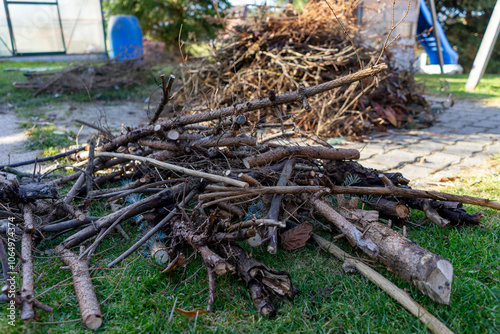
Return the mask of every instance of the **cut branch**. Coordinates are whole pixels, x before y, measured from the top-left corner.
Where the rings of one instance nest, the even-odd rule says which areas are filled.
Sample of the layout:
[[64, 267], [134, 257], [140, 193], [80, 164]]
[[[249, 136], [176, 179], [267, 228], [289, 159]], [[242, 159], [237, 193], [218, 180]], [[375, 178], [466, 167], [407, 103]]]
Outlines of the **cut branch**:
[[61, 257], [61, 260], [71, 269], [73, 280], [73, 284], [78, 302], [83, 323], [87, 329], [95, 330], [100, 327], [103, 321], [103, 317], [100, 309], [100, 305], [97, 299], [94, 288], [92, 284], [89, 271], [88, 262], [84, 259], [78, 260], [76, 255], [67, 249], [62, 245], [58, 245], [55, 250], [57, 255]]

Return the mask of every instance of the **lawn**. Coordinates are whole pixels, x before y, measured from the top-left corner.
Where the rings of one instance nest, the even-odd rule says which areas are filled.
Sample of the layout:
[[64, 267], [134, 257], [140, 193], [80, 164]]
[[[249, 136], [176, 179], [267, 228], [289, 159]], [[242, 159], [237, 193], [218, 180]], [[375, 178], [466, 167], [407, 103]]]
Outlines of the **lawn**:
[[465, 92], [465, 84], [469, 74], [441, 75], [436, 75], [416, 74], [415, 77], [417, 82], [425, 85], [425, 92], [430, 95], [440, 96], [445, 97], [452, 93], [454, 98], [459, 99], [472, 99], [488, 101], [498, 101], [500, 98], [500, 75], [484, 75], [474, 92]]
[[[252, 304], [248, 291], [242, 282], [231, 275], [217, 278], [217, 299], [215, 312], [189, 319], [171, 310], [174, 306], [188, 310], [204, 310], [207, 303], [207, 276], [200, 259], [193, 258], [185, 270], [179, 269], [169, 274], [162, 274], [160, 268], [144, 258], [141, 252], [137, 252], [112, 270], [105, 265], [130, 246], [138, 236], [137, 228], [128, 224], [124, 227], [133, 240], [125, 241], [119, 233], [113, 235], [100, 244], [94, 259], [92, 276], [105, 320], [104, 325], [96, 332], [109, 333], [182, 333], [186, 332], [249, 333], [332, 333], [344, 332], [355, 333], [427, 333], [425, 326], [373, 284], [359, 274], [347, 275], [341, 269], [341, 263], [332, 256], [319, 250], [314, 243], [292, 253], [281, 249], [276, 256], [269, 255], [264, 249], [252, 249], [253, 256], [275, 269], [289, 271], [295, 286], [303, 293], [293, 301], [277, 302], [278, 314], [275, 320], [264, 319], [258, 316]], [[444, 229], [428, 224], [418, 228], [408, 224], [408, 237], [423, 247], [450, 260], [454, 267], [454, 279], [450, 306], [436, 304], [396, 276], [377, 265], [377, 270], [401, 288], [406, 289], [413, 298], [457, 333], [496, 333], [500, 325], [500, 213], [491, 209], [469, 206], [469, 212], [485, 211], [484, 228], [459, 226]], [[38, 320], [26, 324], [18, 320], [13, 328], [6, 324], [6, 307], [0, 308], [0, 331], [12, 333], [36, 332], [45, 333], [87, 333], [81, 323], [73, 287], [67, 279], [71, 276], [69, 271], [60, 268], [63, 264], [48, 251], [68, 235], [63, 235], [52, 240], [46, 239], [39, 245], [35, 260], [38, 284], [35, 290], [41, 301], [55, 307], [52, 314], [42, 313]], [[454, 185], [439, 190], [500, 200], [500, 157], [491, 161], [486, 172], [461, 176]], [[106, 213], [99, 205], [93, 205], [89, 215], [102, 215]], [[352, 254], [360, 253], [344, 242], [337, 242], [340, 247]], [[422, 217], [414, 212], [411, 219], [415, 223]]]

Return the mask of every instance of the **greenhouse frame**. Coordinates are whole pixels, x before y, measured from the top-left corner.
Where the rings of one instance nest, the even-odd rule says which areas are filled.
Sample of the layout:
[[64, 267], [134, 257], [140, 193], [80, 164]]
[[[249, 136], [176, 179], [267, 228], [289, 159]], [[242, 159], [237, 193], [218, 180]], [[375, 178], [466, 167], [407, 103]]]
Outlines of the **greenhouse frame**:
[[0, 5], [0, 57], [47, 55], [59, 55], [70, 54], [74, 55], [89, 54], [106, 54], [106, 47], [102, 7], [101, 0], [3, 0], [3, 6]]

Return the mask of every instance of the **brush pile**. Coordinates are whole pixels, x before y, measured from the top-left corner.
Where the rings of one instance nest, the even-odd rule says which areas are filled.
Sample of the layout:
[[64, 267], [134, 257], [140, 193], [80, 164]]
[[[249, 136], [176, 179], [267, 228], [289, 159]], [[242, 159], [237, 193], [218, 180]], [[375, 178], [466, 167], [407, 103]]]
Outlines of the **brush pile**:
[[35, 90], [33, 98], [44, 92], [53, 94], [66, 92], [85, 91], [125, 88], [143, 81], [148, 68], [145, 62], [135, 59], [118, 62], [114, 60], [102, 60], [84, 63], [85, 64], [72, 65], [62, 70], [46, 72], [29, 72], [24, 74], [28, 80], [27, 82], [13, 82], [14, 88], [31, 89]]
[[[201, 257], [208, 273], [208, 311], [213, 311], [216, 294], [216, 275], [238, 275], [251, 292], [252, 301], [259, 315], [275, 317], [274, 299], [295, 298], [298, 294], [288, 273], [274, 270], [249, 255], [244, 247], [264, 247], [271, 254], [304, 246], [310, 237], [330, 251], [337, 248], [311, 231], [320, 229], [335, 235], [335, 239], [343, 237], [373, 260], [379, 261], [437, 303], [449, 304], [453, 270], [449, 261], [424, 249], [391, 228], [391, 224], [402, 224], [408, 216], [410, 207], [422, 210], [430, 221], [443, 227], [458, 224], [478, 224], [482, 213], [468, 214], [460, 203], [476, 204], [500, 209], [500, 203], [478, 198], [411, 189], [406, 178], [399, 173], [383, 174], [354, 162], [360, 156], [358, 150], [334, 148], [313, 135], [307, 135], [322, 145], [285, 146], [260, 140], [255, 135], [258, 128], [289, 128], [289, 123], [257, 123], [250, 120], [253, 111], [298, 102], [307, 107], [309, 97], [374, 76], [387, 69], [383, 63], [320, 85], [220, 109], [167, 119], [156, 119], [170, 98], [170, 85], [162, 76], [164, 97], [150, 124], [128, 129], [126, 133], [118, 135], [96, 125], [99, 132], [83, 151], [72, 151], [71, 157], [83, 160], [72, 167], [77, 173], [51, 179], [52, 172], [19, 179], [10, 172], [0, 176], [1, 232], [10, 247], [20, 243], [18, 266], [10, 266], [7, 259], [16, 255], [6, 254], [0, 238], [0, 253], [6, 281], [3, 291], [12, 304], [21, 308], [21, 319], [35, 318], [37, 309], [49, 312], [53, 310], [36, 297], [33, 250], [42, 238], [64, 232], [54, 252], [70, 270], [84, 325], [90, 329], [100, 328], [103, 318], [90, 276], [90, 263], [100, 241], [116, 228], [130, 245], [129, 249], [108, 264], [110, 268], [146, 245], [149, 256], [162, 266], [167, 279], [170, 272], [186, 266], [194, 253]], [[111, 209], [111, 213], [102, 217], [88, 216], [88, 209], [92, 204]], [[18, 292], [9, 275], [22, 267], [22, 287]], [[137, 226], [138, 236], [130, 238], [119, 225], [127, 222]], [[59, 187], [74, 182], [66, 196], [59, 196]], [[348, 256], [339, 249], [336, 255], [344, 259]], [[360, 271], [364, 265], [350, 259]], [[380, 216], [389, 219], [389, 224], [379, 222]], [[368, 276], [366, 267], [361, 273]]]
[[[298, 12], [291, 6], [283, 10], [261, 7], [243, 17], [229, 20], [224, 38], [214, 48], [211, 55], [200, 60], [189, 58], [182, 79], [182, 87], [175, 99], [176, 104], [171, 106], [177, 111], [187, 108], [192, 111], [226, 106], [238, 101], [252, 100], [269, 96], [276, 92], [296, 90], [300, 87], [309, 87], [329, 81], [343, 74], [352, 73], [362, 68], [367, 68], [379, 62], [380, 51], [362, 43], [361, 37], [367, 35], [370, 31], [362, 31], [355, 23], [358, 2], [329, 1], [343, 25], [342, 29], [325, 1], [309, 1], [302, 12]], [[419, 93], [413, 75], [390, 68], [376, 80], [370, 78], [337, 88], [308, 100], [312, 109], [289, 109], [269, 108], [261, 111], [255, 118], [268, 122], [279, 119], [293, 120], [301, 130], [312, 132], [322, 137], [335, 137], [342, 136], [357, 139], [370, 132], [383, 131], [390, 126], [399, 128], [410, 127], [424, 127], [434, 122], [428, 103]], [[387, 55], [380, 59], [388, 64]], [[346, 33], [352, 37], [352, 41], [346, 37]]]

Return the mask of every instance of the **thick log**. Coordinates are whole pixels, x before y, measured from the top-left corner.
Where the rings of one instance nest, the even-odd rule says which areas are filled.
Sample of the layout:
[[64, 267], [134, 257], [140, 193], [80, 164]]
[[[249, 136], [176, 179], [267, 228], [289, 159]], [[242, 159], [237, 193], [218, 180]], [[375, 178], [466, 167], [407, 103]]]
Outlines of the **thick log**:
[[161, 150], [165, 150], [174, 152], [179, 151], [183, 151], [182, 146], [178, 144], [170, 142], [154, 140], [142, 139], [141, 139], [137, 142], [142, 146], [146, 146], [152, 148]]
[[358, 247], [371, 257], [377, 258], [379, 254], [379, 247], [369, 238], [363, 235], [363, 233], [359, 231], [357, 227], [348, 221], [341, 215], [326, 203], [320, 199], [314, 196], [310, 196], [309, 200], [316, 210], [323, 216], [336, 226], [347, 238], [351, 245]]
[[258, 155], [245, 158], [243, 162], [246, 168], [251, 168], [268, 164], [281, 159], [292, 156], [316, 159], [339, 160], [359, 159], [360, 155], [359, 151], [355, 149], [344, 149], [310, 146], [292, 146], [288, 147], [280, 147], [272, 149], [269, 151]]
[[95, 291], [91, 281], [88, 263], [85, 259], [78, 260], [78, 257], [62, 245], [58, 245], [55, 250], [56, 254], [61, 257], [61, 260], [70, 268], [73, 279], [73, 284], [78, 302], [83, 323], [86, 328], [93, 330], [97, 329], [103, 324], [103, 317], [100, 309], [100, 305], [97, 299]]
[[434, 334], [452, 334], [454, 333], [422, 306], [412, 299], [410, 295], [398, 287], [376, 271], [360, 261], [352, 257], [336, 246], [336, 245], [317, 235], [312, 233], [312, 237], [319, 245], [324, 250], [332, 254], [341, 261], [346, 261], [355, 267], [361, 274], [383, 290], [395, 300], [408, 310], [412, 315], [416, 317]]
[[221, 252], [228, 262], [235, 266], [237, 275], [244, 280], [251, 293], [252, 301], [258, 313], [263, 316], [271, 318], [275, 317], [276, 311], [271, 301], [272, 296], [281, 299], [286, 297], [292, 300], [297, 295], [301, 293], [294, 288], [289, 274], [285, 272], [279, 272], [270, 268], [248, 255], [241, 247], [234, 243], [227, 244], [221, 244], [220, 248]]
[[392, 271], [414, 286], [420, 291], [436, 302], [443, 304], [449, 304], [453, 274], [453, 266], [448, 260], [438, 255], [432, 253], [419, 246], [414, 242], [409, 240], [387, 226], [377, 222], [372, 222], [365, 225], [365, 235], [377, 245], [380, 251], [379, 261], [383, 263]]

